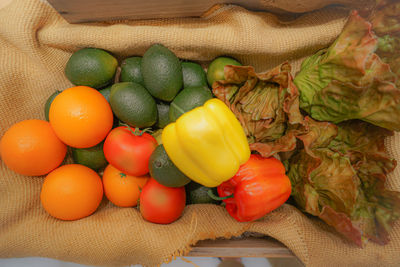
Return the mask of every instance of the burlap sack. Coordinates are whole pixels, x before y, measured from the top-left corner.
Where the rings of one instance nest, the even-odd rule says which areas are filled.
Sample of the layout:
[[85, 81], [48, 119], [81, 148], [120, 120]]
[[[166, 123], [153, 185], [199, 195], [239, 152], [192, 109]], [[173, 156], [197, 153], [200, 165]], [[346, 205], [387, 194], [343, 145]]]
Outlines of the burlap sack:
[[[70, 25], [47, 4], [38, 0], [15, 0], [0, 11], [0, 136], [13, 124], [21, 120], [36, 118], [44, 119], [43, 106], [48, 96], [57, 89], [61, 90], [72, 86], [63, 73], [64, 67], [71, 53], [81, 47], [99, 47], [113, 52], [121, 58], [131, 55], [141, 55], [153, 43], [162, 43], [182, 58], [201, 61], [206, 61], [220, 55], [231, 55], [246, 64], [254, 65], [258, 71], [266, 70], [288, 59], [296, 68], [303, 58], [330, 44], [340, 32], [347, 18], [348, 10], [336, 7], [332, 7], [304, 14], [292, 21], [280, 22], [275, 15], [264, 12], [250, 12], [236, 6], [223, 6], [215, 9], [202, 18], [173, 19]], [[41, 208], [39, 196], [43, 177], [26, 177], [15, 174], [1, 162], [0, 177], [0, 257], [42, 256], [86, 264], [105, 265], [122, 265], [133, 264], [154, 265], [171, 260], [174, 256], [183, 255], [199, 240], [210, 238], [239, 236], [246, 230], [272, 236], [285, 244], [308, 266], [400, 266], [400, 222], [396, 224], [390, 235], [391, 241], [386, 247], [370, 243], [362, 250], [347, 241], [319, 220], [308, 217], [292, 206], [286, 204], [259, 221], [251, 223], [239, 223], [232, 219], [222, 207], [211, 205], [195, 205], [187, 206], [181, 219], [169, 225], [159, 225], [145, 222], [135, 208], [118, 208], [104, 200], [96, 213], [87, 218], [76, 221], [66, 222], [52, 218]], [[390, 154], [399, 161], [400, 135], [396, 134], [387, 144]], [[400, 191], [400, 167], [389, 178], [388, 187]]]

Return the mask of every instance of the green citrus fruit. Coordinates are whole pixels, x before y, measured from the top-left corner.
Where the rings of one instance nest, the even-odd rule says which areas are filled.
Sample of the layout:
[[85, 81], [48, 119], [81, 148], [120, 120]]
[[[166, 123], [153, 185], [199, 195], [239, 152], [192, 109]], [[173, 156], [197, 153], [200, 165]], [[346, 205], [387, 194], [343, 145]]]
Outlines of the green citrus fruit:
[[141, 70], [146, 88], [150, 93], [154, 97], [164, 101], [172, 101], [177, 94], [181, 90], [183, 83], [183, 76], [181, 63], [174, 53], [162, 45], [157, 44], [150, 47], [145, 53], [142, 59], [141, 66]]
[[54, 93], [50, 95], [45, 104], [45, 106], [44, 111], [46, 120], [49, 121], [49, 112], [51, 104], [57, 95], [61, 93], [61, 91], [58, 91], [54, 92]]
[[123, 82], [121, 83], [117, 83], [112, 86], [110, 96], [110, 102], [112, 110], [119, 120], [131, 126], [140, 128], [149, 127], [155, 124], [157, 120], [157, 106], [154, 99], [144, 87], [139, 84], [130, 82]]
[[103, 50], [95, 48], [85, 48], [79, 50], [72, 54], [72, 55], [68, 61], [65, 69], [65, 73], [68, 79], [75, 85], [81, 85], [88, 86], [94, 88], [100, 88], [105, 86], [112, 82], [117, 68], [118, 63], [116, 58], [109, 53]]
[[190, 87], [182, 90], [170, 104], [169, 114], [169, 118], [170, 122], [174, 122], [183, 114], [197, 107], [202, 106], [205, 102], [213, 97], [211, 91], [206, 87]]
[[159, 145], [153, 152], [149, 160], [149, 171], [151, 176], [161, 184], [165, 186], [172, 187], [180, 187], [188, 184], [191, 180], [176, 167], [170, 159], [165, 150], [163, 145]]
[[93, 147], [87, 148], [72, 148], [72, 154], [74, 162], [75, 163], [83, 165], [97, 171], [107, 166], [108, 163], [104, 155], [103, 150], [103, 142], [101, 142], [101, 143]]
[[210, 64], [207, 71], [207, 76], [208, 84], [212, 87], [213, 83], [216, 81], [220, 80], [224, 80], [224, 67], [227, 65], [232, 65], [241, 66], [242, 64], [236, 60], [232, 58], [226, 57], [219, 57], [215, 59], [210, 63]]
[[198, 64], [193, 62], [182, 62], [183, 82], [183, 87], [186, 88], [190, 87], [207, 86], [207, 79], [206, 74], [202, 67]]
[[141, 64], [142, 58], [140, 57], [131, 57], [126, 59], [121, 63], [121, 67], [120, 82], [133, 82], [138, 83], [144, 86], [143, 75], [142, 77], [141, 68]]

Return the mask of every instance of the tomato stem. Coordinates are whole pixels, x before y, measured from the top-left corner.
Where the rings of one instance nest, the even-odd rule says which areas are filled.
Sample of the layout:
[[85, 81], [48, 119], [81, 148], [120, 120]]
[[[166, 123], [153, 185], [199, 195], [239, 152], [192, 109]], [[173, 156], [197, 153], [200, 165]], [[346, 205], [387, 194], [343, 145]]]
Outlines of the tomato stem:
[[235, 197], [234, 196], [233, 194], [223, 197], [216, 196], [212, 190], [213, 189], [209, 189], [207, 192], [207, 193], [209, 196], [211, 198], [218, 201], [227, 199]]
[[142, 134], [139, 128], [137, 127], [135, 127], [134, 134], [134, 135], [139, 136], [143, 135]]
[[148, 133], [152, 134], [153, 132], [153, 131], [149, 126], [148, 128], [144, 128], [142, 131], [142, 135], [144, 133]]
[[141, 130], [137, 127], [134, 128], [134, 130], [132, 130], [132, 127], [125, 123], [121, 123], [123, 122], [119, 123], [123, 126], [125, 126], [133, 135], [138, 136], [142, 136], [144, 132], [145, 133], [152, 133], [152, 132], [151, 128], [145, 128], [142, 130]]
[[129, 125], [125, 123], [120, 122], [121, 125], [126, 127], [132, 134], [137, 135], [135, 133]]

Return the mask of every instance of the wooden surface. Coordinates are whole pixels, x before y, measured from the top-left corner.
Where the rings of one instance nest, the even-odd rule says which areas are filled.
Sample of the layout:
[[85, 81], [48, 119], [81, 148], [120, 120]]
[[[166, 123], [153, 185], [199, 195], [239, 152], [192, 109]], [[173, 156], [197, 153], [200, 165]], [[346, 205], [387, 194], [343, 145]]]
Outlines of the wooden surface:
[[295, 257], [291, 251], [281, 243], [271, 238], [266, 237], [264, 238], [246, 237], [248, 238], [225, 240], [227, 239], [209, 240], [199, 241], [192, 249], [188, 256], [199, 257], [256, 257], [279, 258]]
[[229, 3], [240, 5], [251, 10], [258, 10], [262, 8], [261, 0], [115, 0], [111, 1], [107, 0], [47, 0], [69, 23], [76, 23], [92, 21], [99, 21], [121, 19], [135, 19], [158, 18], [183, 17], [194, 16], [200, 16], [216, 4]]

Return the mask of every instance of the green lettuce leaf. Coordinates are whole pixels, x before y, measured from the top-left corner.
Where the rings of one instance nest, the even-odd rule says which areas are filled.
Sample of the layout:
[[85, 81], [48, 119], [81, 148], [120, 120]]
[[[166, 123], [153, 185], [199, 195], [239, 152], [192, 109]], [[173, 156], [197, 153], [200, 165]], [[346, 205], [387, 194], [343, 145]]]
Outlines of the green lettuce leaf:
[[374, 53], [377, 47], [378, 41], [377, 37], [372, 33], [371, 24], [367, 22], [354, 11], [350, 17], [342, 32], [336, 40], [328, 49], [320, 51], [303, 62], [301, 69], [293, 81], [300, 91], [300, 107], [304, 110], [313, 118], [320, 121], [329, 121], [335, 123], [353, 119], [359, 119], [392, 130], [400, 131], [400, 90], [396, 86], [397, 76], [390, 70], [390, 66], [382, 61], [378, 55]]
[[245, 130], [251, 149], [258, 152], [265, 157], [271, 156], [279, 152], [290, 151], [294, 149], [296, 145], [296, 134], [299, 126], [304, 121], [299, 109], [298, 89], [293, 84], [290, 72], [291, 68], [288, 63], [284, 63], [268, 72], [256, 74], [253, 67], [247, 66], [226, 66], [224, 70], [225, 79], [214, 83], [213, 92], [216, 96], [227, 104], [236, 116]]
[[400, 192], [389, 191], [384, 186], [387, 176], [396, 167], [396, 162], [387, 156], [384, 149], [384, 138], [393, 133], [387, 130], [362, 121], [355, 120], [342, 123], [337, 126], [331, 123], [314, 121], [310, 117], [306, 117], [304, 123], [305, 131], [297, 136], [305, 146], [290, 158], [288, 175], [292, 183], [292, 195], [297, 205], [304, 211], [318, 217], [333, 227], [340, 233], [359, 246], [363, 246], [368, 239], [384, 245], [389, 241], [388, 233], [396, 220], [400, 218]]

